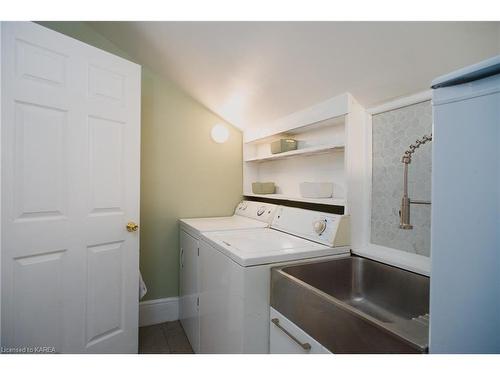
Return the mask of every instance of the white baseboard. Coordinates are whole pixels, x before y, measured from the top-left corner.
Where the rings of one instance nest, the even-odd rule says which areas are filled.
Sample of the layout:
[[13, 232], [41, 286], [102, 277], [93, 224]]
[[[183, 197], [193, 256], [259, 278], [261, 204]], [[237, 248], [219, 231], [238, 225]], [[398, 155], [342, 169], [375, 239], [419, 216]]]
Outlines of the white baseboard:
[[139, 325], [140, 327], [152, 325], [170, 321], [174, 321], [179, 319], [179, 297], [169, 297], [160, 299], [143, 301], [139, 303]]

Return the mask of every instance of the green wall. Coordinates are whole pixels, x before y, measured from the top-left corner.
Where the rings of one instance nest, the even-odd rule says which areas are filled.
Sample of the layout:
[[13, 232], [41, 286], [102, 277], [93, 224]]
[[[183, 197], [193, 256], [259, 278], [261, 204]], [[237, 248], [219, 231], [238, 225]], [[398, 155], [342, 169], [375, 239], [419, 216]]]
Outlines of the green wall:
[[[242, 133], [229, 124], [230, 138], [225, 144], [215, 144], [210, 137], [210, 131], [213, 125], [224, 121], [181, 90], [173, 83], [143, 66], [142, 73], [141, 156], [141, 216], [140, 267], [149, 291], [144, 300], [178, 296], [178, 218], [229, 215], [241, 198], [242, 186]], [[131, 60], [130, 56], [83, 22], [38, 22], [42, 25], [109, 52]]]

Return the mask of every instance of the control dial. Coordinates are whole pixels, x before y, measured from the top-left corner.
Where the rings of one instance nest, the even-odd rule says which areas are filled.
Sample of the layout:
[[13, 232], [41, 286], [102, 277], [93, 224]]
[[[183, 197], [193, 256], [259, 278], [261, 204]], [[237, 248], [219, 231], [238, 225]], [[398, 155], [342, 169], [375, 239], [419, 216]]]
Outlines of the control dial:
[[326, 221], [324, 220], [318, 220], [313, 223], [313, 228], [315, 232], [319, 235], [320, 235], [325, 231], [326, 227]]
[[241, 202], [239, 208], [241, 210], [246, 210], [247, 206], [247, 203], [245, 202]]
[[265, 206], [261, 206], [258, 210], [257, 212], [257, 216], [262, 216], [266, 210], [266, 207]]

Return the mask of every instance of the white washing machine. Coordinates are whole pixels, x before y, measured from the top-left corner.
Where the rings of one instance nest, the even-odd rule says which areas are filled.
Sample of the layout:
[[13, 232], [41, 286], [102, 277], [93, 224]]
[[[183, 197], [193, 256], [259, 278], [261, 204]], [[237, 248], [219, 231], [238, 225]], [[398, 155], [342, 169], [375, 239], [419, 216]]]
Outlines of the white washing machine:
[[252, 201], [242, 201], [237, 206], [233, 215], [225, 217], [193, 218], [185, 218], [179, 220], [181, 229], [193, 236], [199, 238], [202, 232], [232, 230], [254, 228], [262, 228], [269, 227], [273, 219], [277, 206], [272, 204]]
[[271, 267], [319, 257], [329, 258], [349, 255], [349, 246], [350, 233], [348, 216], [330, 214], [288, 207], [278, 206], [271, 227], [229, 231], [220, 231], [204, 233], [200, 242], [199, 276], [200, 294], [199, 298], [200, 330], [199, 353], [269, 353], [270, 275]]
[[198, 218], [180, 219], [180, 286], [179, 317], [188, 338], [195, 353], [199, 353], [199, 314], [198, 310], [199, 304], [199, 244], [202, 233], [213, 231], [240, 230], [255, 228], [266, 228], [270, 226], [276, 210], [276, 205], [259, 202], [243, 201], [236, 208], [233, 216], [225, 217]]

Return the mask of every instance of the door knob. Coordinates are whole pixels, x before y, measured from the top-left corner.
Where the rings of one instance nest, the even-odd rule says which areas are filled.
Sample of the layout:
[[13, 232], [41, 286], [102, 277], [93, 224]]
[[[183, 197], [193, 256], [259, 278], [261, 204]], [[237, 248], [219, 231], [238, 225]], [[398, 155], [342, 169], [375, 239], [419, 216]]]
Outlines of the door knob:
[[139, 226], [134, 222], [128, 222], [126, 226], [127, 231], [129, 232], [133, 232], [137, 231]]

